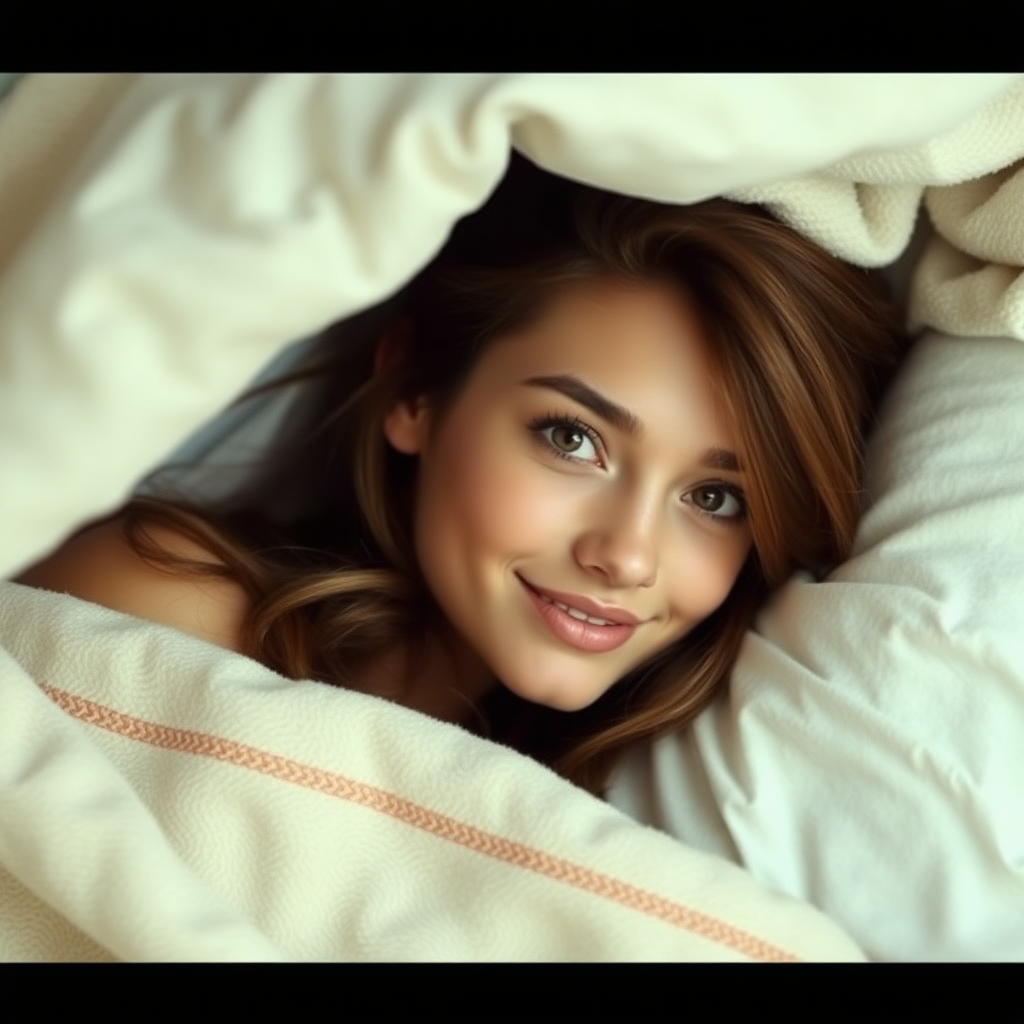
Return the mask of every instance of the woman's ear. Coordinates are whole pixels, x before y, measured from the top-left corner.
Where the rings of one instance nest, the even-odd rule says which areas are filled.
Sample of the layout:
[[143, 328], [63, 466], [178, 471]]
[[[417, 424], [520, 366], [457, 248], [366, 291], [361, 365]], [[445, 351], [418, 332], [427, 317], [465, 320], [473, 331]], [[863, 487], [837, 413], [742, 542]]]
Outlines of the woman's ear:
[[[403, 454], [416, 455], [422, 451], [429, 428], [429, 406], [425, 399], [421, 398], [404, 398], [396, 401], [384, 418], [383, 427], [385, 436], [392, 447]], [[375, 376], [385, 373], [406, 358], [408, 348], [413, 342], [413, 322], [407, 317], [395, 317], [386, 326], [380, 335], [375, 353], [374, 366]]]
[[430, 408], [425, 398], [419, 397], [411, 399], [404, 398], [397, 401], [384, 417], [383, 427], [385, 436], [392, 447], [401, 453], [409, 455], [419, 455], [424, 449], [429, 432], [430, 418]]

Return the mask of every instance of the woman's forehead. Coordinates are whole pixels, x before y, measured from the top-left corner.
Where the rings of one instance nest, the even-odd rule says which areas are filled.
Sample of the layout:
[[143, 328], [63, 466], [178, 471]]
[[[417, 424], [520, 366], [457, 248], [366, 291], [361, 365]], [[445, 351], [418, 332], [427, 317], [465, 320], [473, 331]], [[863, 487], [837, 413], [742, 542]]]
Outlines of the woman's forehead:
[[640, 436], [647, 424], [657, 424], [659, 429], [701, 435], [711, 446], [735, 450], [734, 436], [726, 419], [715, 364], [709, 357], [709, 340], [690, 299], [681, 291], [663, 283], [613, 282], [591, 283], [568, 289], [552, 299], [541, 315], [527, 326], [496, 339], [484, 354], [474, 376], [479, 387], [494, 395], [509, 387], [559, 381], [564, 385], [547, 388], [572, 398], [587, 389], [598, 398], [582, 403], [594, 409], [610, 405], [615, 407], [604, 419], [625, 433]]

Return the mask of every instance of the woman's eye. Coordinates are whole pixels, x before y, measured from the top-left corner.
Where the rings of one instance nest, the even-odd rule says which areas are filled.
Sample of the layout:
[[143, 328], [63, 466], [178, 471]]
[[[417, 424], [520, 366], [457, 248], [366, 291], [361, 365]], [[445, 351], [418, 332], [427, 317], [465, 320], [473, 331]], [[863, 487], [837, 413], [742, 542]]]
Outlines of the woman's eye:
[[742, 518], [746, 512], [745, 504], [741, 496], [732, 488], [725, 485], [714, 484], [697, 487], [686, 496], [686, 500], [694, 506], [701, 513], [718, 519], [733, 520]]
[[553, 422], [549, 420], [531, 424], [531, 428], [540, 436], [555, 455], [576, 462], [600, 464], [601, 458], [595, 438], [585, 426], [576, 422], [564, 421]]
[[581, 429], [568, 425], [558, 425], [550, 428], [550, 440], [553, 445], [566, 454], [577, 454], [588, 443], [592, 443]]

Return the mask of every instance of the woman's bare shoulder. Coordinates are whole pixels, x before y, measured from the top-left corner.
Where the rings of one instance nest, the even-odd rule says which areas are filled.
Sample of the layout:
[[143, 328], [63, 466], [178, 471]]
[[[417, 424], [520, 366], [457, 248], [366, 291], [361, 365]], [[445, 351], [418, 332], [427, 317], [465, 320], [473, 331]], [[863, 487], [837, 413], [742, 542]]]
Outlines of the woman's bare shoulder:
[[[122, 519], [114, 517], [78, 532], [55, 552], [21, 574], [16, 581], [32, 586], [64, 593], [145, 619], [170, 626], [232, 650], [240, 651], [243, 626], [250, 603], [241, 585], [226, 578], [175, 571], [172, 567], [154, 565], [142, 558], [126, 540]], [[146, 532], [157, 545], [176, 557], [220, 565], [216, 556], [191, 539], [164, 525], [146, 524]]]

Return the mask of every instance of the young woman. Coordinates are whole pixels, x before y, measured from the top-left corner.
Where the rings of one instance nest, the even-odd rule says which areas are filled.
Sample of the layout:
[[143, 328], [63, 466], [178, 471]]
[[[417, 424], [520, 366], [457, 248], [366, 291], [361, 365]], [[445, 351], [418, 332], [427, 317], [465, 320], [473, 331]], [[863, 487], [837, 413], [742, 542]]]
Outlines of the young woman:
[[[516, 746], [598, 793], [625, 744], [689, 722], [725, 681], [752, 616], [769, 592], [799, 566], [821, 573], [848, 555], [859, 511], [862, 444], [874, 404], [901, 347], [902, 334], [893, 313], [860, 272], [844, 265], [756, 208], [715, 201], [683, 208], [618, 197], [542, 175], [519, 161], [485, 209], [463, 221], [435, 262], [413, 283], [369, 351], [344, 351], [325, 375], [337, 389], [317, 447], [318, 488], [306, 495], [307, 514], [274, 526], [254, 506], [204, 510], [149, 500], [81, 533], [23, 577], [23, 582], [69, 592], [227, 645], [295, 678], [312, 678], [385, 696]], [[297, 474], [276, 486], [303, 486]]]

